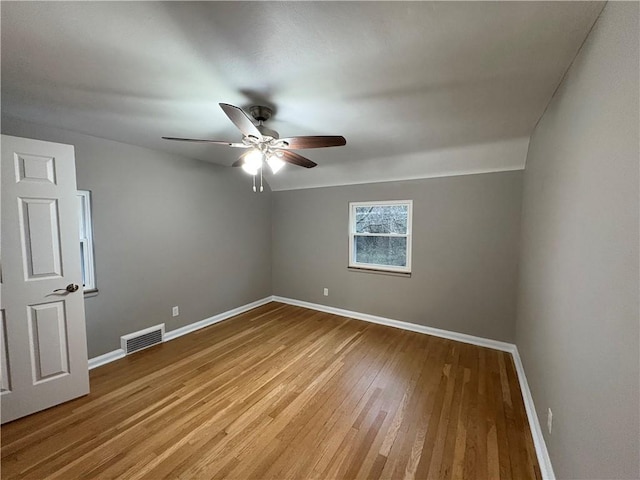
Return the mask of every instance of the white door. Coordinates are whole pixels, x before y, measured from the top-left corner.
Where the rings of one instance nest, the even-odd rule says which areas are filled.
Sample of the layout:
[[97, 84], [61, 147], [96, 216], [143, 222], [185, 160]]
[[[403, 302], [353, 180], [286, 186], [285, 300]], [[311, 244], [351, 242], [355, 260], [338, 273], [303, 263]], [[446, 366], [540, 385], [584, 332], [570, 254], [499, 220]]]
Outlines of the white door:
[[0, 330], [2, 374], [0, 399], [2, 423], [45, 409], [89, 393], [88, 369], [79, 239], [74, 150], [73, 146], [2, 135], [1, 156], [1, 243], [2, 265], [1, 326]]

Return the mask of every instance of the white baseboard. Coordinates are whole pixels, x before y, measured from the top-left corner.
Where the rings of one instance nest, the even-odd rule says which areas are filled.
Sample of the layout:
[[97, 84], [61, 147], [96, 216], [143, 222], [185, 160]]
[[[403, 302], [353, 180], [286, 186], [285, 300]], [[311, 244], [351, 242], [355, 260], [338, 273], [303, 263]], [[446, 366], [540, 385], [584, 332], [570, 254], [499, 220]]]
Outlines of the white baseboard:
[[[165, 333], [163, 341], [166, 342], [200, 329], [217, 323], [250, 310], [268, 303], [272, 301], [272, 296], [264, 298], [208, 318]], [[124, 357], [125, 353], [123, 349], [118, 349], [90, 359], [89, 360], [89, 370], [93, 369]]]
[[266, 304], [272, 301], [272, 297], [270, 296], [219, 314], [168, 332], [164, 335], [164, 340], [168, 341], [200, 329], [220, 322], [250, 310]]
[[542, 476], [544, 480], [555, 480], [555, 476], [540, 424], [538, 418], [532, 396], [528, 384], [521, 358], [518, 351], [517, 346], [514, 345], [514, 350], [511, 352], [519, 379], [522, 394], [534, 444]]
[[516, 346], [512, 344], [485, 338], [430, 327], [373, 315], [359, 312], [292, 299], [278, 296], [273, 296], [273, 301], [284, 303], [342, 316], [370, 322], [383, 325], [435, 336], [503, 351], [512, 352]]
[[124, 357], [125, 353], [123, 349], [118, 349], [99, 356], [91, 358], [88, 362], [89, 370], [91, 370], [95, 368], [106, 364]]
[[[293, 305], [355, 319], [430, 335], [507, 352], [512, 354], [522, 393], [535, 448], [543, 479], [548, 480], [556, 480], [546, 446], [524, 370], [516, 345], [509, 343], [435, 328], [363, 313], [277, 296], [270, 296], [262, 299], [171, 331], [165, 334], [164, 341], [169, 341], [197, 330], [220, 322], [273, 301]], [[89, 370], [124, 357], [125, 353], [121, 348], [93, 358], [89, 360]]]
[[532, 397], [524, 371], [522, 362], [515, 344], [429, 327], [363, 313], [277, 296], [272, 296], [273, 301], [338, 315], [402, 329], [485, 347], [507, 352], [512, 355], [518, 376], [525, 407], [542, 476], [544, 480], [555, 480], [555, 477]]

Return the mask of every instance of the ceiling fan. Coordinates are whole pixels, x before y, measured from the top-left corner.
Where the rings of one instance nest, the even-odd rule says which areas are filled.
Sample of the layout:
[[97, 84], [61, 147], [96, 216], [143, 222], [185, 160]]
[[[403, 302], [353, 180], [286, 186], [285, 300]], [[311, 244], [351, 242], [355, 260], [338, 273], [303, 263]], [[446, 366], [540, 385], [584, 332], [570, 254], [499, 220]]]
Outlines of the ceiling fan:
[[254, 191], [256, 191], [255, 181], [256, 175], [260, 173], [260, 191], [263, 191], [262, 180], [262, 168], [265, 161], [271, 170], [275, 174], [287, 163], [308, 168], [316, 167], [316, 163], [293, 151], [299, 149], [320, 148], [346, 145], [346, 139], [341, 136], [304, 136], [280, 138], [277, 131], [267, 128], [263, 123], [271, 118], [273, 111], [270, 107], [257, 105], [249, 108], [249, 112], [257, 124], [240, 108], [226, 103], [219, 103], [221, 108], [243, 135], [241, 142], [233, 142], [213, 140], [167, 137], [161, 137], [168, 140], [226, 145], [235, 148], [247, 149], [232, 166], [237, 167], [239, 166], [254, 177]]

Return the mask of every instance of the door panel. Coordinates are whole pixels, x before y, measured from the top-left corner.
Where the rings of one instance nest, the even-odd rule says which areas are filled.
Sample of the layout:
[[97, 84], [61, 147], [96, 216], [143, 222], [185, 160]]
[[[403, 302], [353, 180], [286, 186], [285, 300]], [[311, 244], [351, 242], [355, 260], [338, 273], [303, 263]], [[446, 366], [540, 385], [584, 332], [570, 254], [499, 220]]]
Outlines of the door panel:
[[56, 199], [37, 198], [18, 198], [18, 203], [23, 256], [25, 263], [25, 280], [32, 280], [41, 278], [62, 277], [61, 269], [60, 246], [58, 211]]
[[0, 357], [1, 367], [0, 390], [0, 395], [10, 391], [11, 387], [10, 382], [10, 367], [6, 342], [6, 326], [4, 310], [0, 310]]
[[29, 306], [30, 332], [30, 346], [32, 362], [34, 366], [33, 375], [34, 383], [47, 380], [54, 376], [69, 374], [68, 361], [66, 317], [63, 300], [42, 305]]
[[15, 153], [14, 156], [16, 164], [16, 182], [25, 181], [46, 182], [55, 184], [55, 159], [51, 157], [40, 156]]
[[82, 285], [74, 150], [72, 146], [2, 135], [2, 160], [0, 172], [2, 189], [1, 201], [2, 221], [2, 306], [4, 317], [2, 371], [1, 419], [3, 423], [89, 393], [89, 389], [83, 293], [81, 288], [74, 293], [63, 290], [69, 284]]

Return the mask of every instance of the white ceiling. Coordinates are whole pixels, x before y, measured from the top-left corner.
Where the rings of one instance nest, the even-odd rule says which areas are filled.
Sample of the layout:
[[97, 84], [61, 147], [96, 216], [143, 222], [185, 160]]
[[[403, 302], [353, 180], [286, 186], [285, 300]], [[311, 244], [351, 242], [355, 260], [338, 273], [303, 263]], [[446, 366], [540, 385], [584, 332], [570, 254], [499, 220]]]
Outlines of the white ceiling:
[[290, 166], [269, 181], [273, 189], [281, 189], [522, 168], [529, 136], [604, 3], [600, 2], [68, 2], [2, 2], [2, 115], [174, 153], [230, 166], [240, 152], [226, 147], [173, 143], [159, 138], [163, 135], [238, 141], [241, 136], [217, 105], [220, 101], [244, 107], [256, 103], [272, 104], [278, 111], [268, 126], [279, 131], [281, 136], [337, 134], [346, 136], [348, 146], [299, 152], [320, 164], [311, 170]]

